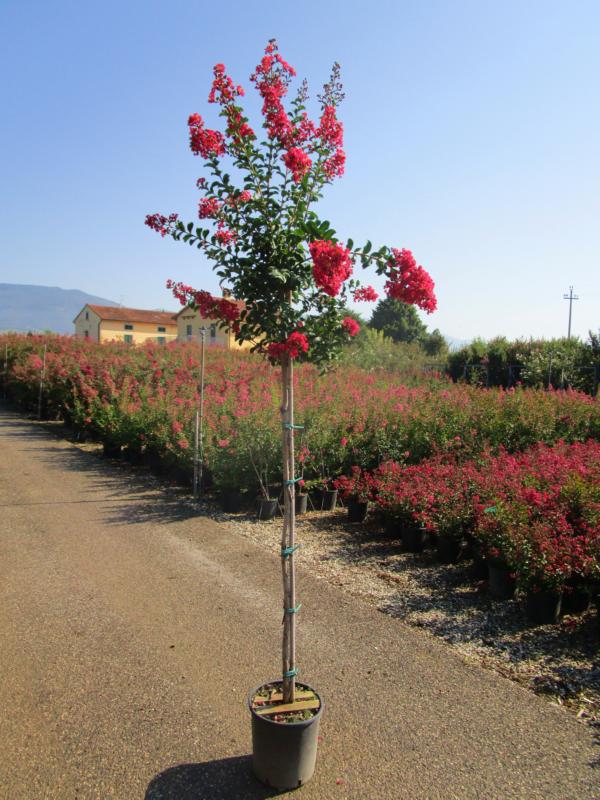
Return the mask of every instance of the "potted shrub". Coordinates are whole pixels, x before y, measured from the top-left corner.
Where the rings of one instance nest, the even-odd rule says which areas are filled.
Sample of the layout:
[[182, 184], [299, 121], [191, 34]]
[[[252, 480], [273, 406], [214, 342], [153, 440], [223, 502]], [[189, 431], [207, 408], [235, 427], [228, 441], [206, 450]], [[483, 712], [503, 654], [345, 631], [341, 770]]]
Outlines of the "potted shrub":
[[[284, 516], [281, 551], [284, 592], [283, 602], [282, 679], [263, 683], [249, 694], [255, 773], [265, 783], [281, 790], [296, 787], [311, 778], [315, 762], [318, 725], [323, 709], [322, 698], [309, 684], [296, 682], [295, 630], [300, 604], [297, 597], [295, 571], [296, 556], [295, 497], [299, 477], [296, 473], [296, 437], [294, 364], [309, 360], [325, 369], [334, 365], [342, 347], [358, 332], [359, 324], [344, 312], [348, 300], [373, 301], [378, 297], [372, 287], [362, 287], [353, 276], [354, 265], [372, 266], [386, 278], [386, 294], [432, 312], [436, 305], [431, 278], [407, 250], [355, 246], [351, 239], [342, 244], [328, 221], [320, 219], [312, 207], [328, 184], [343, 173], [345, 155], [342, 149], [343, 127], [336, 114], [343, 95], [337, 64], [320, 97], [320, 119], [313, 123], [306, 112], [307, 88], [304, 82], [286, 110], [283, 103], [295, 71], [281, 56], [273, 39], [251, 78], [262, 98], [263, 132], [260, 136], [250, 125], [238, 101], [244, 90], [231, 80], [222, 64], [216, 64], [209, 101], [217, 105], [224, 124], [222, 131], [208, 128], [200, 115], [192, 114], [188, 120], [191, 150], [202, 158], [210, 177], [198, 180], [200, 225], [180, 221], [177, 214], [149, 214], [145, 223], [161, 234], [196, 247], [214, 264], [221, 284], [232, 293], [222, 298], [171, 280], [167, 283], [181, 303], [199, 309], [203, 319], [213, 319], [240, 344], [265, 357], [281, 374], [281, 427]], [[225, 474], [225, 456], [210, 464], [216, 481]], [[235, 183], [225, 168], [224, 159], [230, 159], [240, 180]], [[229, 443], [221, 449], [229, 455]]]
[[333, 484], [336, 489], [340, 492], [344, 500], [347, 504], [349, 522], [362, 522], [367, 517], [369, 500], [372, 499], [373, 489], [373, 483], [371, 475], [366, 471], [357, 466], [352, 466], [350, 476], [342, 476], [335, 480]]

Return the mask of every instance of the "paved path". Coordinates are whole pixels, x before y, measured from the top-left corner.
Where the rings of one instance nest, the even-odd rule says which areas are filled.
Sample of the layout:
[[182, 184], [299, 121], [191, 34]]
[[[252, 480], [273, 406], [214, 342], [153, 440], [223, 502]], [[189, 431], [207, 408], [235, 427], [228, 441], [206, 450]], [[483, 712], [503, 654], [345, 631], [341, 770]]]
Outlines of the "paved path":
[[[120, 798], [224, 800], [271, 797], [251, 776], [247, 689], [279, 673], [280, 579], [278, 559], [213, 521], [196, 516], [166, 494], [10, 413], [0, 414], [0, 796], [9, 800]], [[320, 689], [327, 701], [316, 777], [296, 795], [306, 799], [458, 800], [506, 798], [578, 800], [600, 797], [600, 750], [587, 729], [557, 707], [490, 672], [463, 664], [442, 644], [300, 572], [300, 595], [303, 605], [298, 643], [302, 676]]]

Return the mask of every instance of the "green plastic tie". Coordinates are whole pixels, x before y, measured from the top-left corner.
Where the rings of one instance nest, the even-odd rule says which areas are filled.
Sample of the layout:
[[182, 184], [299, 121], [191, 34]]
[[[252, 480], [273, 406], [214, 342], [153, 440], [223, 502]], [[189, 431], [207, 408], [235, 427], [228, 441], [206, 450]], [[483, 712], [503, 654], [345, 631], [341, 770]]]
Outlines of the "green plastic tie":
[[285, 613], [292, 614], [298, 613], [301, 608], [302, 604], [303, 603], [299, 603], [295, 608], [287, 608]]
[[496, 506], [491, 506], [489, 507], [484, 509], [483, 513], [487, 514], [494, 513], [495, 513], [497, 509]]
[[281, 552], [283, 557], [288, 557], [294, 553], [296, 549], [300, 548], [300, 544], [296, 544], [293, 546], [282, 548]]
[[284, 678], [291, 678], [297, 675], [299, 671], [298, 668], [294, 668], [294, 669], [287, 671], [284, 672], [283, 675]]
[[297, 425], [292, 423], [286, 422], [284, 424], [283, 422], [283, 427], [288, 430], [304, 430], [304, 426], [302, 425]]
[[292, 485], [302, 480], [302, 476], [299, 476], [289, 480], [285, 480], [284, 483], [286, 485]]

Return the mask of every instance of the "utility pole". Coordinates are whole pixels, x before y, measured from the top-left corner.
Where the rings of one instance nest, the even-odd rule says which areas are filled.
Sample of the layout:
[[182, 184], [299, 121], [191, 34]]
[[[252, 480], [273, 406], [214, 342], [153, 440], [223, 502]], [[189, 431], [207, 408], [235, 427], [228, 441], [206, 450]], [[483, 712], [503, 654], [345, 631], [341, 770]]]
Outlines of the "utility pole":
[[573, 286], [569, 286], [570, 290], [569, 294], [564, 294], [562, 299], [569, 300], [569, 309], [568, 332], [568, 339], [572, 338], [571, 337], [571, 333], [572, 311], [572, 302], [579, 299], [579, 297], [573, 294]]

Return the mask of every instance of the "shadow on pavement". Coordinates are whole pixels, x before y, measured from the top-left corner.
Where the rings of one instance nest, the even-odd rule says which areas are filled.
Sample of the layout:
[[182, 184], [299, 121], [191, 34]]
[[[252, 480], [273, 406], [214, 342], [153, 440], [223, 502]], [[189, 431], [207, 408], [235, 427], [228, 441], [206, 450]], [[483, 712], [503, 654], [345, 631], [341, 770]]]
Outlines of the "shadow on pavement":
[[276, 796], [281, 793], [263, 786], [254, 777], [251, 767], [251, 756], [241, 756], [193, 764], [181, 764], [163, 771], [153, 778], [146, 791], [145, 800], [259, 800]]

